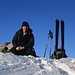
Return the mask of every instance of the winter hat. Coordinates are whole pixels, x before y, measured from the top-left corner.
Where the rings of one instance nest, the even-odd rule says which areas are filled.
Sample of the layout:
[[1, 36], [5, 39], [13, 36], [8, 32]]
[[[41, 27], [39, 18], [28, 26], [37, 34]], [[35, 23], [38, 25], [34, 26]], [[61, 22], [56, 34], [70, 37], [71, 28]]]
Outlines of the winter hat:
[[22, 22], [22, 27], [25, 26], [27, 26], [29, 29], [29, 25], [28, 22]]

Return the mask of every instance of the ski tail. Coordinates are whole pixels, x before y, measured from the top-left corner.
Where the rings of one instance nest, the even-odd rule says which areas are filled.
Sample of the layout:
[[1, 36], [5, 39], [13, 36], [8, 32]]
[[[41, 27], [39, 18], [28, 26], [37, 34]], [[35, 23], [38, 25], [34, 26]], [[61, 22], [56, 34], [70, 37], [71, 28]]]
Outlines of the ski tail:
[[55, 35], [56, 37], [55, 42], [56, 40], [55, 45], [55, 50], [59, 49], [58, 48], [58, 41], [59, 29], [59, 21], [60, 20], [56, 19], [56, 34]]
[[61, 20], [61, 49], [64, 50], [64, 22], [65, 21]]

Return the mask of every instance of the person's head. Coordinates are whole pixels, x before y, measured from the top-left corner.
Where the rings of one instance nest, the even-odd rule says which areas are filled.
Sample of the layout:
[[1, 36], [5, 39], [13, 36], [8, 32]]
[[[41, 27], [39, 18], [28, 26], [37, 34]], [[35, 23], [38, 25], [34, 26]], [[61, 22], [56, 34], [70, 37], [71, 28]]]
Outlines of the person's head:
[[23, 22], [22, 24], [22, 28], [23, 32], [27, 32], [29, 28], [29, 26], [28, 22]]

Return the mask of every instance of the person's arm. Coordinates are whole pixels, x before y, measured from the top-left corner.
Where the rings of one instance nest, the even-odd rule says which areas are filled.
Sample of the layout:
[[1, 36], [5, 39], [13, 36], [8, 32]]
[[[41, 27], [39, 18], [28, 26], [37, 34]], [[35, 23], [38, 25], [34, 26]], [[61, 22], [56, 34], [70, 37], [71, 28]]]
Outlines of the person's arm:
[[16, 47], [17, 47], [17, 35], [18, 37], [17, 31], [12, 40], [12, 42], [13, 46]]
[[30, 36], [29, 43], [24, 46], [26, 48], [34, 46], [34, 37], [32, 33]]

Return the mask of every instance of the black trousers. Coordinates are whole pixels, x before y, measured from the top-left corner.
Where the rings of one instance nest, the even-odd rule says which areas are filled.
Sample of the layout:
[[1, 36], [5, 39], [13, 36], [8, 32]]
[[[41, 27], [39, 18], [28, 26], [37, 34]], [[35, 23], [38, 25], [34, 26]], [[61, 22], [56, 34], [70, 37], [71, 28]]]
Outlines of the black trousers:
[[25, 56], [31, 55], [35, 57], [36, 57], [36, 54], [34, 48], [31, 47], [17, 51], [15, 47], [12, 47], [10, 51], [14, 54], [17, 55], [27, 55]]

